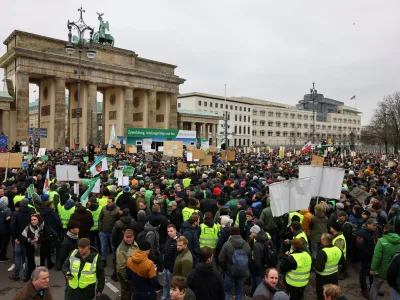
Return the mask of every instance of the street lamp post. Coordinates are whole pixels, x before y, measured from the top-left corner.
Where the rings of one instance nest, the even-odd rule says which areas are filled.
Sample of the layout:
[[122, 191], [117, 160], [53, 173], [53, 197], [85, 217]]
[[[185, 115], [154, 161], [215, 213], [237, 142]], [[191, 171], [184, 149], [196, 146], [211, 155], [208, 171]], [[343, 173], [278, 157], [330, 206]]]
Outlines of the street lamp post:
[[[75, 47], [77, 47], [79, 55], [78, 65], [77, 96], [77, 108], [76, 112], [77, 124], [77, 128], [76, 143], [78, 150], [80, 146], [79, 121], [81, 112], [80, 109], [80, 95], [81, 73], [81, 68], [82, 54], [83, 50], [86, 50], [87, 56], [89, 59], [93, 59], [95, 57], [96, 53], [94, 49], [93, 40], [94, 28], [90, 27], [84, 22], [83, 18], [83, 14], [85, 11], [82, 7], [77, 10], [80, 12], [80, 19], [76, 22], [70, 22], [68, 19], [67, 26], [69, 31], [68, 36], [68, 42], [65, 48], [67, 54], [72, 55], [75, 51]], [[78, 34], [78, 39], [75, 46], [72, 42], [72, 29], [75, 28]], [[85, 31], [90, 31], [90, 38], [89, 42], [85, 41], [84, 37]]]
[[315, 144], [315, 106], [317, 90], [315, 88], [315, 84], [313, 81], [313, 86], [310, 90], [311, 97], [313, 105], [313, 124], [312, 143]]

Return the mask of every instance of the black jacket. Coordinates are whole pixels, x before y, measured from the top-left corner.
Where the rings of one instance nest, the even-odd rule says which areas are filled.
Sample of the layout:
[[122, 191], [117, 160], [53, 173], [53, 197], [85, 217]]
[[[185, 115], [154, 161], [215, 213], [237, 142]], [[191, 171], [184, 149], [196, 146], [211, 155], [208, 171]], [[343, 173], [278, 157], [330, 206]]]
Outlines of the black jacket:
[[171, 213], [168, 217], [170, 223], [176, 226], [176, 231], [180, 231], [181, 224], [183, 223], [182, 213], [180, 209], [176, 208], [175, 210], [171, 211]]
[[187, 238], [188, 240], [188, 247], [193, 256], [193, 259], [195, 262], [198, 257], [199, 251], [199, 231], [198, 227], [194, 227], [188, 222], [190, 221], [186, 221], [182, 224], [181, 229], [181, 234]]
[[150, 222], [151, 223], [155, 221], [156, 222], [159, 224], [160, 224], [159, 231], [160, 239], [160, 243], [161, 245], [165, 244], [166, 241], [168, 236], [167, 233], [167, 227], [169, 223], [169, 220], [159, 212], [152, 212], [147, 218], [146, 216], [146, 221]]
[[200, 201], [200, 209], [204, 214], [207, 212], [211, 212], [214, 217], [218, 209], [216, 200], [212, 198], [205, 198]]
[[58, 214], [51, 208], [47, 208], [43, 207], [44, 208], [39, 208], [38, 211], [40, 214], [41, 218], [44, 222], [47, 225], [53, 229], [57, 234], [58, 235], [60, 234], [62, 230], [62, 226], [60, 218]]
[[134, 199], [130, 193], [125, 193], [124, 191], [118, 198], [116, 203], [118, 207], [122, 208], [121, 209], [125, 208], [125, 207], [129, 209], [130, 213], [130, 215], [136, 218], [137, 214], [136, 200]]
[[393, 288], [399, 293], [400, 293], [400, 284], [398, 284], [398, 279], [400, 275], [400, 256], [398, 252], [391, 261], [389, 267], [387, 271], [387, 281], [389, 286]]
[[181, 235], [177, 235], [177, 237], [173, 239], [172, 238], [168, 238], [165, 245], [163, 252], [163, 265], [164, 269], [168, 269], [172, 272], [176, 255], [177, 255], [177, 238]]
[[219, 300], [224, 299], [225, 296], [224, 291], [223, 280], [221, 274], [214, 268], [212, 264], [199, 263], [192, 272], [188, 275], [187, 280], [188, 287], [195, 293], [196, 299]]
[[257, 274], [256, 276], [261, 277], [265, 276], [264, 275], [265, 270], [264, 265], [265, 264], [264, 259], [265, 243], [266, 243], [268, 239], [266, 233], [262, 230], [260, 230], [255, 237], [256, 241], [253, 246], [253, 257], [251, 263], [251, 270], [252, 274]]
[[121, 242], [123, 238], [123, 233], [126, 229], [130, 229], [134, 230], [135, 223], [136, 223], [134, 219], [129, 215], [128, 216], [124, 216], [120, 217], [120, 220], [116, 221], [113, 228], [112, 233], [112, 245], [116, 248], [118, 247]]
[[21, 238], [21, 234], [26, 227], [30, 222], [30, 216], [35, 213], [34, 209], [31, 208], [27, 206], [22, 206], [18, 211], [14, 211], [12, 214], [11, 219], [11, 225], [10, 223], [11, 232], [13, 239], [19, 239]]
[[93, 227], [94, 223], [93, 217], [92, 213], [85, 208], [87, 207], [81, 207], [76, 209], [74, 213], [71, 215], [70, 220], [75, 220], [79, 222], [80, 223], [79, 232], [79, 238], [89, 238], [90, 236], [90, 229]]
[[357, 254], [361, 262], [372, 262], [372, 260], [374, 253], [375, 244], [374, 233], [366, 229], [366, 225], [364, 224], [361, 229], [357, 232], [356, 237]]
[[56, 265], [58, 270], [60, 270], [62, 265], [69, 256], [69, 255], [73, 250], [77, 249], [77, 245], [78, 241], [76, 238], [76, 240], [71, 238], [66, 234], [63, 241], [62, 242], [60, 248], [59, 258]]

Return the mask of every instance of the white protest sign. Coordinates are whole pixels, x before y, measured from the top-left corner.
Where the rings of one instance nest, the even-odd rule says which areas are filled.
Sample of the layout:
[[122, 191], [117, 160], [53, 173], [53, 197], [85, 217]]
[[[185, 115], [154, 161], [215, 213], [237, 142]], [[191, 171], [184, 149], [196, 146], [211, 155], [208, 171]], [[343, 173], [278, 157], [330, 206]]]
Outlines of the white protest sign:
[[24, 153], [28, 153], [29, 151], [29, 146], [22, 146], [21, 148], [21, 152]]
[[310, 177], [314, 180], [310, 181], [309, 190], [312, 196], [317, 196], [334, 199], [339, 199], [344, 176], [345, 169], [319, 166], [306, 166], [299, 166], [299, 178], [303, 178]]
[[78, 166], [74, 165], [56, 165], [56, 176], [58, 181], [75, 181], [75, 182], [79, 181], [79, 177]]
[[118, 186], [128, 186], [129, 184], [129, 177], [125, 176], [121, 176], [119, 177], [118, 178]]
[[75, 195], [79, 195], [79, 183], [74, 183], [74, 193]]
[[37, 157], [39, 157], [44, 156], [46, 152], [46, 148], [39, 148], [37, 155]]
[[69, 152], [69, 147], [65, 147], [65, 152]]
[[269, 185], [270, 196], [271, 202], [271, 207], [272, 213], [274, 217], [281, 216], [286, 213], [299, 210], [308, 208], [311, 198], [311, 194], [309, 191], [308, 187], [312, 180], [312, 178], [301, 178], [299, 179], [294, 179], [273, 184]]
[[119, 178], [119, 177], [123, 176], [122, 170], [117, 170], [119, 169], [115, 170], [114, 171], [114, 176], [115, 178]]
[[193, 152], [187, 152], [187, 161], [193, 161]]

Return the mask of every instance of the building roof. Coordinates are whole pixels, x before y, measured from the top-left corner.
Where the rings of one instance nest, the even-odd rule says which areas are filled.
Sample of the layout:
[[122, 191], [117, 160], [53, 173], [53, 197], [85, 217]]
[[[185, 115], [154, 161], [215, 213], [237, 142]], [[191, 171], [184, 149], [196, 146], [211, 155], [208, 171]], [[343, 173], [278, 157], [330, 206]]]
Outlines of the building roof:
[[9, 95], [7, 91], [0, 91], [0, 99], [5, 100], [14, 100], [12, 96]]

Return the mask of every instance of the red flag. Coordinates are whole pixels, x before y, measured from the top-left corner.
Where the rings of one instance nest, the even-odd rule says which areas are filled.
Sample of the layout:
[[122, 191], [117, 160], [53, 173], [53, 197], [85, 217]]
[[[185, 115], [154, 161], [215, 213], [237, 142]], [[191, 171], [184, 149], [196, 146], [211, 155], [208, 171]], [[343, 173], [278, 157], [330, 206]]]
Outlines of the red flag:
[[76, 142], [74, 138], [74, 150], [76, 150]]

